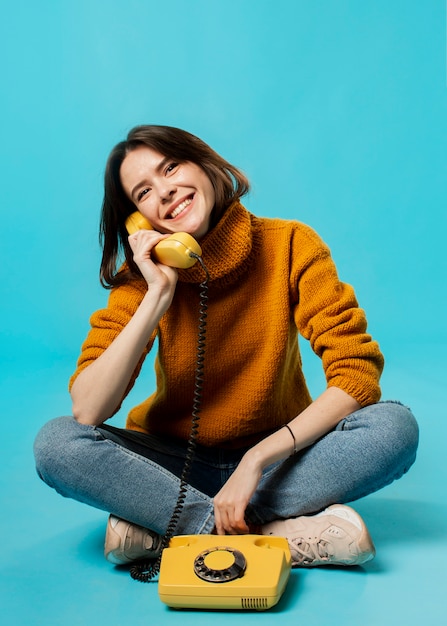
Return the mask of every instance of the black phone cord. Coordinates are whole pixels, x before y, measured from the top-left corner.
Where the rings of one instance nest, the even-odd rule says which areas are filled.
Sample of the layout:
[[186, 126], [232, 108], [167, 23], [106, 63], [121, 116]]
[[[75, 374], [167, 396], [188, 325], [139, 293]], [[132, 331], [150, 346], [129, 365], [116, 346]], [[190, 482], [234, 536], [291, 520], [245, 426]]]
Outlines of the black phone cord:
[[130, 574], [133, 579], [142, 582], [151, 582], [158, 574], [160, 570], [161, 559], [163, 551], [168, 545], [175, 532], [187, 494], [188, 480], [196, 450], [202, 398], [206, 332], [208, 301], [208, 289], [209, 273], [201, 257], [191, 252], [191, 255], [199, 261], [205, 273], [205, 280], [200, 284], [199, 319], [193, 401], [191, 430], [186, 452], [184, 465], [181, 473], [179, 491], [176, 504], [161, 543], [160, 555], [154, 560], [141, 561], [134, 564], [130, 569]]

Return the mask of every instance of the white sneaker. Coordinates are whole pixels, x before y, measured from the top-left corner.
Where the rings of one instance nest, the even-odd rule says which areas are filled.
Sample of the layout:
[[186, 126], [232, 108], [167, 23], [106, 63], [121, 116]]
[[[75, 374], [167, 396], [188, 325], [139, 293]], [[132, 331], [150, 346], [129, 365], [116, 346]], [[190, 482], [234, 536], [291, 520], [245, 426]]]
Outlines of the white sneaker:
[[262, 526], [262, 534], [287, 537], [292, 556], [292, 565], [296, 567], [311, 567], [323, 565], [360, 565], [375, 557], [375, 549], [368, 531], [361, 517], [350, 507], [336, 504], [329, 507], [319, 514], [275, 521]]
[[143, 559], [154, 559], [159, 556], [161, 549], [162, 537], [154, 532], [147, 529], [114, 516], [110, 514], [107, 526], [104, 551], [105, 557], [108, 561], [116, 565], [132, 563], [132, 562]]

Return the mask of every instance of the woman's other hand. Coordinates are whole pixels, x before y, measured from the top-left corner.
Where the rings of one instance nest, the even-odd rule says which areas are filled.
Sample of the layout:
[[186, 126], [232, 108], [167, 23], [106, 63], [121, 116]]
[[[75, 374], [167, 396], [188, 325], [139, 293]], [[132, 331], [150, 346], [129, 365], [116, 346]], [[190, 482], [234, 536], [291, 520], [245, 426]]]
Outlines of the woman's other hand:
[[245, 520], [245, 511], [250, 500], [256, 490], [262, 475], [262, 469], [260, 464], [248, 452], [241, 460], [237, 468], [214, 498], [214, 507], [215, 523], [217, 534], [222, 535], [228, 534], [232, 535], [237, 534], [245, 534], [250, 531]]

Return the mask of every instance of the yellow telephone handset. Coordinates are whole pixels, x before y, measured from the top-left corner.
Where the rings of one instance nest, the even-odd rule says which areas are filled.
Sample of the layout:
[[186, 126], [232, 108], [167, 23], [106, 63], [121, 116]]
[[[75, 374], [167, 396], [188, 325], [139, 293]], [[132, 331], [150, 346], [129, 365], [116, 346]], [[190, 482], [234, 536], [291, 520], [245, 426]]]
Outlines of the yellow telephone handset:
[[[157, 244], [152, 252], [154, 257], [159, 263], [180, 269], [187, 269], [191, 267], [196, 263], [197, 259], [194, 255], [201, 256], [202, 251], [196, 240], [190, 235], [184, 232], [180, 232], [171, 235]], [[127, 231], [130, 235], [142, 229], [152, 230], [153, 228], [147, 219], [137, 210], [127, 218], [125, 224]]]

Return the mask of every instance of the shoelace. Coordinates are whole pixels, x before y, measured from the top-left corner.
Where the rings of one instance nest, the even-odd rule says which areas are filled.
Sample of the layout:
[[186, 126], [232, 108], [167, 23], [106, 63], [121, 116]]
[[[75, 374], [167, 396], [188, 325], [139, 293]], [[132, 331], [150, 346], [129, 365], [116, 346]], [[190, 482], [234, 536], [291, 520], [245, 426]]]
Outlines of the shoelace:
[[322, 561], [328, 561], [330, 557], [328, 549], [328, 542], [321, 539], [315, 539], [315, 541], [307, 540], [307, 541], [303, 538], [296, 538], [288, 541], [290, 542], [292, 550], [292, 560], [294, 565], [311, 565], [315, 560]]

